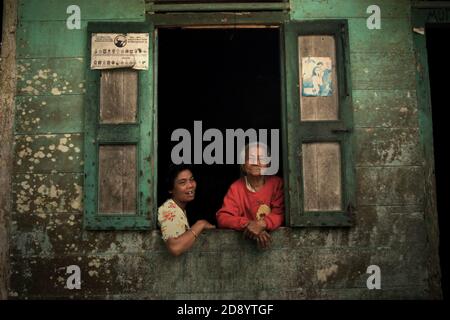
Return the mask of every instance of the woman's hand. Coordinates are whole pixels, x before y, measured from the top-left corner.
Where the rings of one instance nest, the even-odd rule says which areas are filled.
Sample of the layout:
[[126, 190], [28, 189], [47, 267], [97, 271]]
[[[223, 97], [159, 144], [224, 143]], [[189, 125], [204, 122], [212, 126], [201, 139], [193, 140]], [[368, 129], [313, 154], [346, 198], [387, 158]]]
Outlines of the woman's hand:
[[259, 248], [264, 249], [270, 246], [272, 239], [270, 235], [270, 234], [265, 231], [264, 231], [260, 233], [260, 234], [256, 239], [257, 243]]
[[264, 249], [270, 246], [271, 241], [272, 243], [272, 238], [269, 233], [266, 230], [265, 232], [266, 224], [264, 220], [260, 220], [256, 221], [250, 221], [244, 231], [244, 236], [253, 240], [256, 240], [257, 244], [259, 248]]
[[264, 220], [260, 220], [256, 221], [252, 220], [247, 226], [244, 231], [244, 235], [249, 238], [251, 239], [255, 239], [265, 230], [266, 226], [266, 224]]
[[201, 227], [201, 230], [208, 229], [213, 229], [217, 227], [214, 225], [213, 225], [206, 220], [203, 219], [196, 222], [198, 223], [195, 224], [199, 223]]

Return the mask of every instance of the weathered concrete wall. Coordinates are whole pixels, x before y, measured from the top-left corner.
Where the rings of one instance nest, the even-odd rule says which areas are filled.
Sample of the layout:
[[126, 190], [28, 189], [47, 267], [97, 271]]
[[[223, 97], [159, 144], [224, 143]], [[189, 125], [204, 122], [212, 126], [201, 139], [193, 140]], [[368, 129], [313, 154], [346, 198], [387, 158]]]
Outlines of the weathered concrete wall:
[[[427, 242], [424, 223], [423, 160], [419, 141], [414, 59], [410, 22], [410, 1], [378, 1], [383, 10], [382, 31], [366, 29], [366, 10], [371, 1], [361, 0], [295, 1], [292, 14], [292, 19], [349, 18], [351, 66], [356, 132], [357, 194], [356, 225], [350, 229], [312, 228], [295, 229], [283, 228], [274, 233], [274, 247], [266, 251], [258, 251], [253, 244], [243, 240], [241, 234], [230, 230], [214, 230], [200, 236], [193, 250], [178, 258], [170, 257], [163, 245], [159, 231], [141, 232], [88, 232], [82, 228], [83, 146], [83, 98], [85, 93], [86, 21], [111, 20], [144, 21], [144, 1], [77, 1], [81, 8], [82, 30], [65, 29], [66, 9], [72, 2], [63, 0], [23, 1], [19, 11], [17, 62], [18, 80], [15, 121], [13, 204], [11, 231], [12, 274], [9, 296], [19, 298], [79, 297], [84, 298], [176, 298], [285, 299], [434, 298], [429, 289], [426, 261]], [[65, 267], [74, 264], [80, 266], [82, 273], [82, 290], [65, 289], [66, 280]], [[382, 290], [368, 290], [366, 286], [366, 268], [373, 264], [380, 266], [382, 274]]]
[[[403, 245], [391, 244], [385, 248], [394, 256], [398, 257], [397, 265], [406, 273], [415, 268], [422, 269], [422, 283], [428, 286], [427, 293], [430, 297], [437, 298], [441, 297], [439, 278], [429, 276], [430, 271], [435, 274], [439, 267], [436, 263], [436, 241], [429, 244], [424, 236], [428, 231], [428, 238], [436, 239], [435, 229], [427, 228], [425, 221], [431, 219], [436, 227], [436, 213], [427, 209], [426, 202], [430, 202], [430, 192], [424, 192], [425, 186], [432, 185], [430, 178], [424, 171], [425, 162], [433, 159], [425, 159], [421, 144], [415, 78], [415, 62], [411, 22], [411, 4], [409, 0], [391, 1], [380, 1], [376, 3], [381, 9], [381, 30], [370, 30], [366, 27], [367, 9], [374, 2], [365, 0], [355, 1], [309, 1], [294, 1], [293, 19], [335, 18], [348, 18], [350, 31], [350, 55], [352, 66], [353, 99], [357, 145], [358, 211], [360, 215], [366, 215], [366, 210], [370, 207], [377, 211], [395, 207], [395, 212], [401, 215], [404, 222], [392, 230], [391, 239], [402, 239]], [[394, 214], [377, 215], [378, 223], [393, 224]], [[411, 288], [404, 289], [418, 292], [420, 280], [403, 283]], [[417, 263], [410, 264], [402, 258], [404, 254], [414, 255], [418, 258]], [[417, 231], [412, 233], [407, 220], [411, 218], [416, 221]], [[371, 230], [372, 234], [380, 233], [380, 229], [376, 226]], [[373, 251], [373, 259], [377, 260], [377, 252]], [[411, 205], [416, 207], [410, 212]], [[372, 245], [377, 246], [376, 241]]]
[[9, 264], [8, 225], [11, 208], [11, 196], [12, 150], [12, 133], [13, 119], [14, 99], [16, 87], [15, 56], [16, 49], [15, 42], [15, 37], [17, 18], [17, 0], [4, 0], [2, 45], [0, 63], [0, 147], [0, 185], [2, 189], [0, 197], [0, 299], [7, 299], [7, 291], [9, 275]]

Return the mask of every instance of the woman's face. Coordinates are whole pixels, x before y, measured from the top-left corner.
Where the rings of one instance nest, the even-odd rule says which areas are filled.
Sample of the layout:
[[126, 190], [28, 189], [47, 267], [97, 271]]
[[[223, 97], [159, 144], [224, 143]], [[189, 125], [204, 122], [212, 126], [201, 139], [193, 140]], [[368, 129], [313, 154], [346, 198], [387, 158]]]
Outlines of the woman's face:
[[262, 173], [262, 169], [268, 166], [267, 160], [267, 156], [264, 148], [255, 146], [250, 147], [246, 156], [244, 167], [245, 172], [250, 176], [260, 176]]
[[191, 201], [195, 198], [196, 182], [190, 170], [187, 169], [180, 172], [177, 176], [174, 181], [173, 189], [171, 190], [172, 198], [176, 201], [180, 203], [186, 203]]

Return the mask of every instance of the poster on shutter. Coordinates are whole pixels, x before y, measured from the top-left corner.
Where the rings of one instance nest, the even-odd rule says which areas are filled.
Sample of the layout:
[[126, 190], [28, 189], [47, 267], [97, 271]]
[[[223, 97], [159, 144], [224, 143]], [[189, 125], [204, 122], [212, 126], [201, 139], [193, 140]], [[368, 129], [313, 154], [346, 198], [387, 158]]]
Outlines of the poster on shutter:
[[315, 97], [320, 96], [332, 96], [332, 79], [331, 75], [332, 69], [332, 62], [330, 57], [307, 57], [302, 59], [302, 96], [311, 96]]
[[93, 33], [91, 40], [91, 69], [105, 69], [128, 68], [143, 70], [148, 70], [149, 33], [129, 33], [125, 34], [113, 33]]

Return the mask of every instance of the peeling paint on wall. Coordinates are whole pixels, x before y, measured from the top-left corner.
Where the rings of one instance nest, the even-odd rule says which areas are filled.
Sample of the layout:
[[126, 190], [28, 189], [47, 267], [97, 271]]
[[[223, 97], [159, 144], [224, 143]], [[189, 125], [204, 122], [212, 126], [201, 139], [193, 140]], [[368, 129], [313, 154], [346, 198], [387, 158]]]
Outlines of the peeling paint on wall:
[[[17, 61], [18, 84], [16, 97], [11, 226], [11, 284], [8, 297], [17, 299], [57, 297], [69, 298], [212, 299], [324, 299], [429, 298], [424, 250], [427, 239], [424, 229], [423, 192], [417, 185], [423, 185], [422, 156], [418, 139], [418, 115], [414, 73], [414, 60], [408, 20], [409, 2], [383, 1], [392, 15], [386, 25], [387, 30], [398, 30], [390, 39], [370, 34], [358, 27], [366, 20], [359, 1], [304, 1], [293, 1], [292, 19], [344, 18], [349, 20], [354, 104], [357, 146], [358, 200], [353, 227], [344, 229], [296, 228], [283, 228], [273, 233], [274, 241], [272, 249], [260, 251], [251, 243], [242, 239], [241, 234], [230, 230], [214, 230], [201, 235], [189, 254], [174, 259], [168, 254], [158, 230], [140, 232], [126, 231], [87, 231], [83, 225], [83, 173], [84, 103], [86, 58], [72, 54], [85, 50], [86, 43], [71, 41], [71, 50], [36, 48], [24, 37]], [[48, 1], [44, 0], [36, 9], [36, 2], [23, 2], [20, 13], [29, 18], [18, 29], [24, 35], [35, 27], [38, 34], [63, 20], [64, 10], [42, 10]], [[104, 15], [124, 15], [115, 8], [123, 3], [117, 0], [90, 3], [85, 15], [105, 20]], [[382, 292], [369, 291], [365, 286], [367, 267], [371, 264], [378, 264], [385, 275]], [[82, 271], [82, 290], [72, 292], [66, 288], [66, 267], [73, 264], [79, 265]], [[127, 1], [135, 19], [142, 19], [143, 1]], [[61, 33], [57, 33], [51, 41], [61, 41]], [[99, 6], [109, 6], [109, 10], [97, 10]], [[394, 66], [401, 61], [399, 70]], [[64, 56], [52, 56], [57, 52]]]
[[338, 265], [334, 264], [330, 266], [330, 267], [322, 269], [317, 270], [317, 277], [320, 282], [326, 282], [330, 276], [331, 276], [337, 273], [338, 269]]

